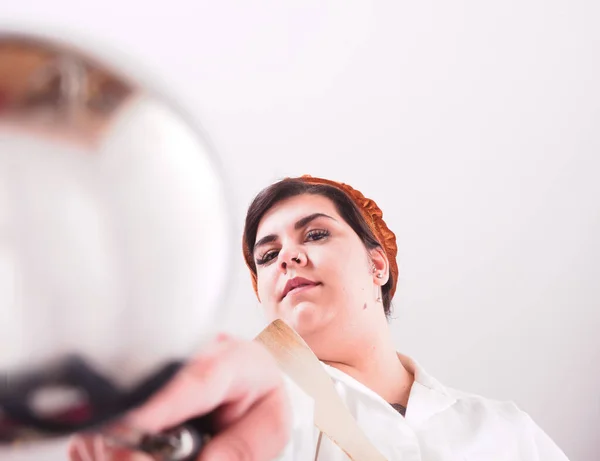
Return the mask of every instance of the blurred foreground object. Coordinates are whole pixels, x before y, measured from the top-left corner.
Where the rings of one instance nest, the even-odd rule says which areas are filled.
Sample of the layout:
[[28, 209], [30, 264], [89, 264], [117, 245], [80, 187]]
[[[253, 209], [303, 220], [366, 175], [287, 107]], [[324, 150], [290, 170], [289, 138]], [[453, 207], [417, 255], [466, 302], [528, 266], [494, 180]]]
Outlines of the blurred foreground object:
[[120, 73], [82, 49], [60, 41], [23, 34], [0, 33], [0, 445], [20, 446], [41, 438], [67, 435], [111, 420], [144, 401], [171, 378], [180, 365], [208, 340], [216, 328], [230, 257], [229, 210], [222, 183], [205, 140], [168, 101], [142, 85], [131, 75]]

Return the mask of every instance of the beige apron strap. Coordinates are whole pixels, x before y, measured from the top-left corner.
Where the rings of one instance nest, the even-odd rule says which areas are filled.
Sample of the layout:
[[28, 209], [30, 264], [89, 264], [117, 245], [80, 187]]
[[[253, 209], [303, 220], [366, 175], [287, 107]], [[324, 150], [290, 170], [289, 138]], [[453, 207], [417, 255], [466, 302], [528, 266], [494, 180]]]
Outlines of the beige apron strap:
[[361, 429], [335, 389], [332, 380], [310, 348], [296, 332], [281, 320], [275, 320], [254, 339], [266, 346], [278, 363], [281, 369], [305, 392], [314, 399], [315, 405], [314, 421], [316, 426], [347, 454], [352, 461], [386, 461], [385, 457], [372, 444]]

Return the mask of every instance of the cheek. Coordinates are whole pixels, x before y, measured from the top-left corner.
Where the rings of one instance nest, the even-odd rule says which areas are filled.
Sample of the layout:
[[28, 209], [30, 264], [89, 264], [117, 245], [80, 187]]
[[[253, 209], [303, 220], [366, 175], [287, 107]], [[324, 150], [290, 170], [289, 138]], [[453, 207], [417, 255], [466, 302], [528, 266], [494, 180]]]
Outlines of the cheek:
[[328, 251], [316, 252], [313, 255], [313, 262], [315, 267], [322, 276], [328, 279], [330, 283], [343, 282], [347, 282], [348, 277], [355, 273], [357, 268], [355, 250], [347, 247], [338, 246], [327, 248]]
[[260, 299], [263, 304], [271, 304], [276, 288], [276, 280], [275, 276], [274, 271], [270, 271], [268, 267], [259, 271], [257, 278], [257, 286], [258, 294]]
[[272, 304], [268, 303], [263, 303], [261, 304], [266, 320], [269, 322], [271, 322], [279, 318], [280, 318], [280, 316], [277, 311]]
[[274, 298], [274, 290], [275, 290], [273, 282], [270, 282], [262, 273], [262, 279], [259, 275], [258, 282], [258, 291], [261, 307], [268, 321], [271, 321], [277, 318], [277, 305]]
[[355, 296], [364, 290], [365, 284], [370, 280], [369, 275], [369, 264], [364, 252], [360, 249], [346, 248], [342, 251], [337, 252], [335, 256], [323, 262], [322, 267], [322, 273], [326, 276], [328, 281], [339, 289], [342, 296]]

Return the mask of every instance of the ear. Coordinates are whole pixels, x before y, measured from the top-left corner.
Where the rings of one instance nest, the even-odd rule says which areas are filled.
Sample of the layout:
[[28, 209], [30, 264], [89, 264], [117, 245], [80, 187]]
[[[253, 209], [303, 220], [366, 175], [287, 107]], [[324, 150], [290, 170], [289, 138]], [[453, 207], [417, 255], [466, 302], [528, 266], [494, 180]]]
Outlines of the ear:
[[[389, 278], [389, 262], [385, 253], [382, 248], [376, 248], [369, 251], [370, 258], [371, 262], [371, 268], [374, 267], [373, 280], [376, 285], [383, 286], [388, 282]], [[381, 276], [377, 277], [379, 273]]]

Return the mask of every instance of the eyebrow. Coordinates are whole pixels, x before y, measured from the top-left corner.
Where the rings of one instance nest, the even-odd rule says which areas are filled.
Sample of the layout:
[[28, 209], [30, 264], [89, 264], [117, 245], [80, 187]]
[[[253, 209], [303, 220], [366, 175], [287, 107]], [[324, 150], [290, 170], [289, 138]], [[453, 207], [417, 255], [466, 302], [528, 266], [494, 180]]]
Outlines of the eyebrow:
[[[294, 229], [298, 230], [306, 226], [311, 222], [319, 218], [324, 217], [332, 220], [337, 221], [336, 219], [326, 214], [322, 213], [313, 213], [313, 214], [306, 216], [297, 221], [294, 225]], [[254, 250], [260, 247], [268, 244], [273, 242], [277, 240], [277, 236], [274, 234], [269, 234], [256, 242], [254, 246]]]

